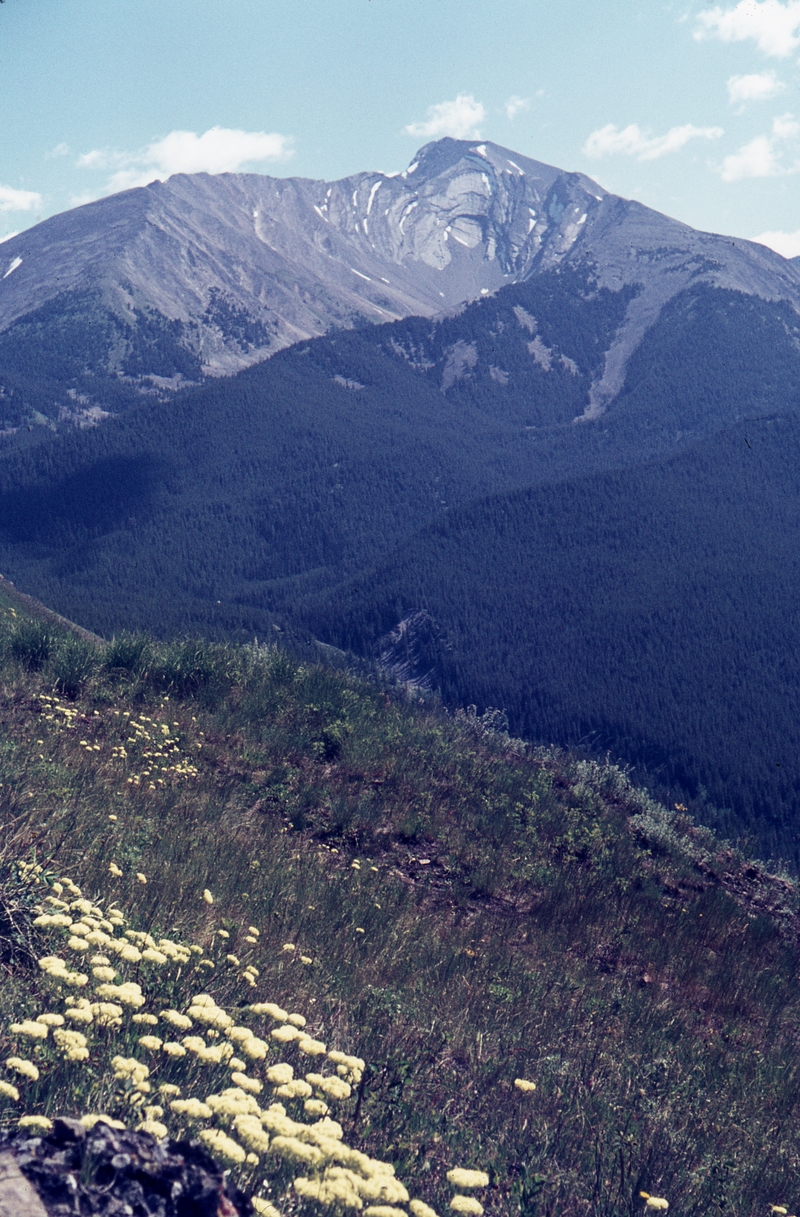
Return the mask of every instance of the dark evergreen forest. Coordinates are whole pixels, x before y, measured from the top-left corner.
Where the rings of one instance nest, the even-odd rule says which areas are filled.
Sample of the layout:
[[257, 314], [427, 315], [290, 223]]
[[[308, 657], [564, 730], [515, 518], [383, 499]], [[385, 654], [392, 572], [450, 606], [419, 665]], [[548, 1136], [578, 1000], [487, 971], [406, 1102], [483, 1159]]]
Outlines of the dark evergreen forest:
[[[796, 867], [800, 786], [797, 573], [800, 536], [800, 367], [797, 318], [787, 306], [708, 287], [691, 288], [669, 304], [630, 360], [624, 390], [600, 418], [576, 423], [633, 293], [609, 291], [567, 272], [540, 275], [437, 323], [417, 318], [302, 343], [237, 376], [160, 401], [136, 399], [123, 382], [91, 374], [67, 326], [62, 354], [47, 327], [0, 343], [0, 372], [38, 384], [68, 384], [64, 364], [114, 416], [98, 428], [54, 434], [44, 426], [16, 433], [0, 452], [0, 569], [21, 588], [105, 637], [123, 629], [242, 638], [270, 635], [277, 625], [375, 658], [387, 631], [421, 608], [433, 619], [434, 678], [447, 703], [505, 709], [513, 730], [539, 740], [612, 750], [734, 836], [753, 834], [762, 852], [786, 856]], [[165, 376], [175, 335], [150, 333], [143, 318], [140, 340], [164, 343]]]

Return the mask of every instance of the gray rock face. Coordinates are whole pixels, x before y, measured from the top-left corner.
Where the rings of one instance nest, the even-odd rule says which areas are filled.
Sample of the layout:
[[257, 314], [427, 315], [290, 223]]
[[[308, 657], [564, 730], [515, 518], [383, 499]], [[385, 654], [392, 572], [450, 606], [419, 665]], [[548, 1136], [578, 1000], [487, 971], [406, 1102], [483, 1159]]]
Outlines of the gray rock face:
[[[295, 342], [323, 334], [329, 328], [441, 313], [558, 264], [590, 265], [599, 284], [615, 289], [633, 283], [641, 287], [607, 355], [584, 417], [600, 415], [622, 386], [628, 358], [665, 303], [690, 283], [702, 280], [772, 299], [788, 299], [800, 312], [800, 265], [759, 245], [699, 232], [640, 205], [609, 194], [584, 175], [565, 173], [492, 144], [444, 139], [425, 146], [403, 174], [361, 173], [334, 183], [246, 174], [182, 175], [107, 198], [51, 218], [5, 243], [0, 250], [0, 334], [47, 305], [56, 309], [81, 293], [91, 293], [116, 326], [100, 371], [125, 371], [126, 338], [145, 315], [175, 323], [179, 342], [196, 357], [203, 376], [229, 375]], [[146, 361], [127, 377], [167, 390], [186, 382], [184, 377], [159, 375]]]

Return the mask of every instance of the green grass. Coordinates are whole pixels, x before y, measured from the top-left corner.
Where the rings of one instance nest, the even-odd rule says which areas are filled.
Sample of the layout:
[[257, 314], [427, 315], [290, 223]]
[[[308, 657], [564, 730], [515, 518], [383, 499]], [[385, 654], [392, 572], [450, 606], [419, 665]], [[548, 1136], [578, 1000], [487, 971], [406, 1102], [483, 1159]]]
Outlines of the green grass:
[[[392, 1164], [410, 1193], [444, 1215], [452, 1193], [444, 1175], [455, 1165], [488, 1171], [491, 1185], [479, 1195], [488, 1214], [628, 1213], [642, 1210], [641, 1190], [668, 1198], [674, 1212], [755, 1214], [797, 1196], [798, 1036], [797, 888], [736, 854], [678, 810], [666, 811], [633, 786], [618, 768], [524, 746], [469, 714], [446, 715], [433, 705], [294, 658], [276, 649], [127, 639], [85, 648], [64, 679], [70, 636], [54, 627], [47, 656], [20, 644], [29, 627], [10, 603], [0, 609], [0, 831], [2, 867], [0, 1059], [25, 1054], [9, 1024], [40, 1012], [53, 993], [35, 959], [56, 952], [51, 934], [30, 925], [53, 877], [69, 875], [92, 901], [118, 902], [134, 930], [198, 945], [217, 966], [205, 970], [201, 987], [235, 1015], [255, 999], [304, 1013], [310, 1035], [367, 1061], [362, 1081], [334, 1110], [347, 1144]], [[53, 1068], [20, 1103], [0, 1107], [0, 1121], [12, 1125], [22, 1111], [77, 1114], [116, 1102], [106, 1066], [114, 1044], [97, 1041], [88, 1064]], [[177, 1004], [200, 990], [198, 973], [149, 972], [143, 963], [123, 974]], [[269, 1158], [258, 1169], [282, 1212], [296, 1208], [287, 1162]], [[246, 964], [259, 969], [255, 989], [241, 975]], [[119, 1033], [133, 1056], [133, 1029], [126, 1023]], [[531, 1094], [514, 1087], [516, 1077], [537, 1083]], [[260, 929], [257, 944], [245, 942], [250, 924]], [[34, 882], [22, 862], [44, 867]]]

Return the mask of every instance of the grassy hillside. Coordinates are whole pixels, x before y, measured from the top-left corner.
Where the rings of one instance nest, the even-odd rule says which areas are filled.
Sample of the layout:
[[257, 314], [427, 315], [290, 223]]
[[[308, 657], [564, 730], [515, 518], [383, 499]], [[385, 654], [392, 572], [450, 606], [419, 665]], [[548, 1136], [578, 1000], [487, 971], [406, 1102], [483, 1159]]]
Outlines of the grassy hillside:
[[[225, 1087], [225, 1059], [184, 1063], [139, 1040], [181, 1038], [161, 1012], [166, 1005], [198, 1022], [200, 990], [266, 1043], [265, 1058], [243, 1061], [264, 1112], [275, 1097], [267, 1072], [279, 1060], [318, 1077], [334, 1071], [312, 1042], [362, 1058], [350, 1095], [328, 1104], [348, 1146], [391, 1164], [411, 1197], [444, 1215], [452, 1194], [445, 1172], [456, 1166], [487, 1171], [490, 1185], [477, 1193], [488, 1214], [636, 1213], [643, 1192], [666, 1197], [680, 1213], [763, 1213], [768, 1203], [794, 1205], [800, 1164], [795, 1136], [798, 1108], [797, 889], [699, 830], [682, 810], [667, 811], [636, 790], [619, 770], [524, 746], [473, 714], [453, 715], [270, 649], [120, 638], [104, 647], [25, 617], [8, 600], [0, 609], [2, 627], [0, 793], [2, 880], [0, 1056], [38, 1061], [37, 1082], [4, 1065], [0, 1120], [100, 1110], [135, 1123], [136, 1072], [109, 1068], [114, 1053], [147, 1065], [151, 1087], [180, 1084], [186, 1099]], [[145, 1005], [116, 1002], [121, 1014], [83, 1026], [89, 1059], [71, 1062], [22, 1030], [24, 1018], [71, 1009], [66, 999], [92, 991], [43, 972], [36, 959], [56, 955], [88, 976], [87, 951], [68, 942], [87, 930], [32, 925], [56, 900], [111, 927], [103, 944], [119, 976], [103, 983], [140, 985]], [[300, 1163], [278, 1136], [254, 1163], [233, 1163], [239, 1181], [289, 1214], [300, 1204], [293, 1178], [331, 1179], [330, 1158]], [[277, 1039], [250, 1006], [269, 1001], [305, 1016], [304, 1042]], [[121, 958], [124, 927], [161, 945], [172, 958]], [[145, 1118], [176, 1133], [189, 1121], [160, 1094]], [[284, 1092], [281, 1101], [298, 1127], [319, 1114]], [[193, 1125], [244, 1139], [222, 1113]], [[133, 1012], [153, 1013], [154, 1026], [133, 1023]], [[322, 1135], [294, 1130], [297, 1143]]]

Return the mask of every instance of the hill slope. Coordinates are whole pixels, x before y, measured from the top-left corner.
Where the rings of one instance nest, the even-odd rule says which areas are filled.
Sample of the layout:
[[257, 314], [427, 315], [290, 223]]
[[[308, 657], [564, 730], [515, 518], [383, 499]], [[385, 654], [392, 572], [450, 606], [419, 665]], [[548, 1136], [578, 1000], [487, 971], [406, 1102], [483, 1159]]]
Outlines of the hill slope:
[[[364, 1059], [363, 1083], [333, 1109], [349, 1143], [392, 1163], [409, 1192], [443, 1213], [450, 1197], [443, 1173], [454, 1165], [487, 1170], [491, 1185], [481, 1194], [487, 1213], [636, 1212], [643, 1189], [694, 1215], [719, 1205], [749, 1215], [791, 1200], [796, 1184], [797, 1078], [790, 1062], [797, 1033], [796, 952], [800, 924], [796, 888], [730, 852], [683, 814], [668, 813], [632, 787], [619, 770], [525, 747], [472, 716], [448, 717], [273, 650], [170, 646], [126, 639], [94, 657], [70, 699], [52, 689], [63, 681], [65, 638], [52, 634], [50, 658], [36, 658], [30, 624], [3, 614], [2, 890], [0, 1032], [1, 1055], [38, 1059], [41, 1077], [34, 1083], [3, 1066], [22, 1098], [0, 1095], [4, 1125], [27, 1113], [74, 1115], [98, 1104], [130, 1123], [130, 1087], [110, 1074], [113, 1053], [147, 1064], [152, 1085], [200, 1085], [199, 1098], [226, 1083], [218, 1061], [186, 1068], [154, 1048], [122, 1000], [119, 1027], [85, 1026], [90, 1063], [58, 1062], [51, 1049], [10, 1026], [41, 1011], [70, 1008], [35, 960], [60, 949], [74, 971], [84, 964], [59, 926], [32, 928], [31, 920], [59, 874], [80, 883], [85, 898], [114, 921], [153, 941], [197, 944], [213, 966], [115, 960], [119, 972], [104, 1000], [138, 976], [158, 1042], [172, 1034], [162, 1008], [198, 1011], [198, 988], [249, 1024], [249, 1003], [269, 1000], [306, 1013], [306, 1033]], [[278, 1209], [296, 1211], [285, 1193], [297, 1171], [277, 1144], [255, 1168], [235, 1167], [248, 1188], [265, 1178]], [[309, 1071], [301, 1051], [268, 1035], [267, 1060], [247, 1060], [247, 1075], [263, 1084], [262, 1108], [273, 1099], [265, 1069], [281, 1058]], [[164, 1098], [160, 1115], [177, 1134], [181, 1119]], [[303, 1096], [282, 1101], [302, 1126]], [[534, 1093], [514, 1088], [515, 1077], [535, 1082]]]

